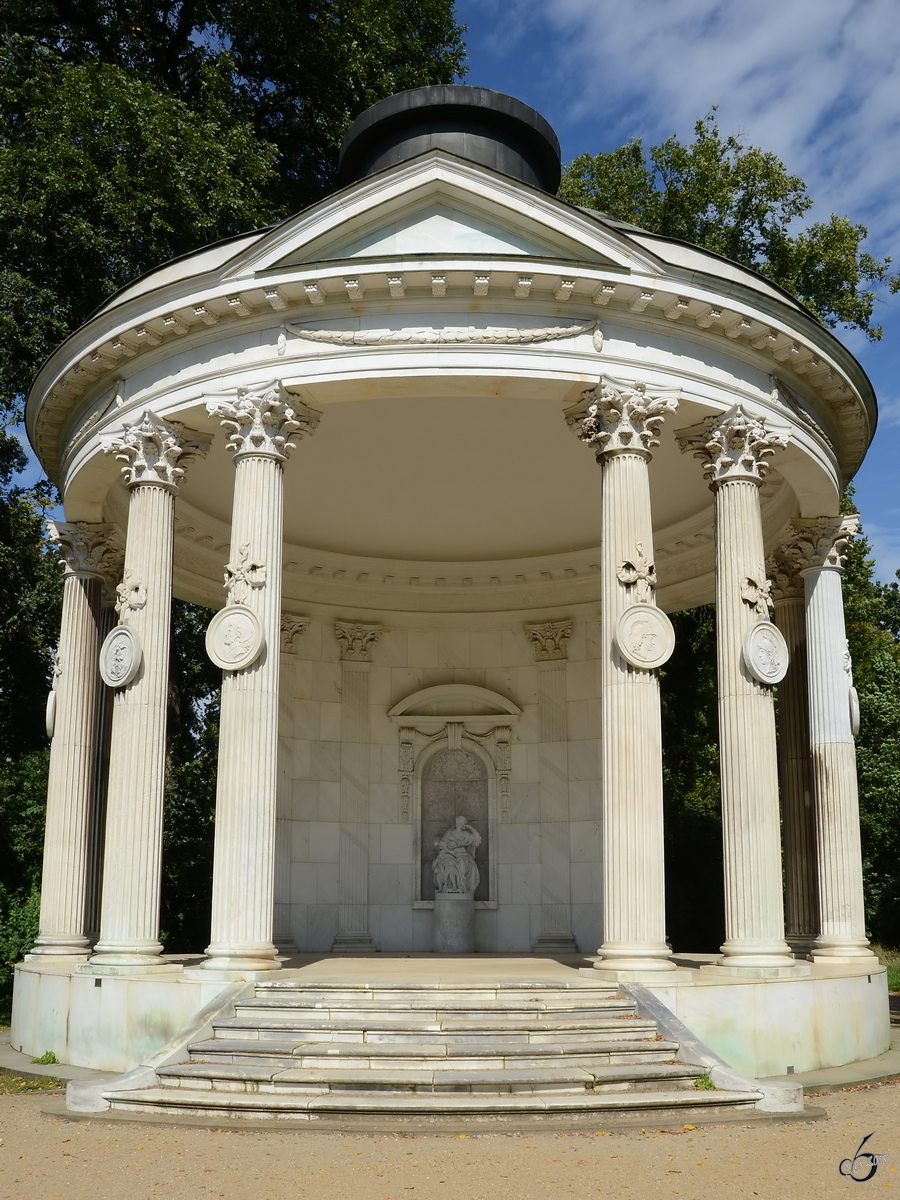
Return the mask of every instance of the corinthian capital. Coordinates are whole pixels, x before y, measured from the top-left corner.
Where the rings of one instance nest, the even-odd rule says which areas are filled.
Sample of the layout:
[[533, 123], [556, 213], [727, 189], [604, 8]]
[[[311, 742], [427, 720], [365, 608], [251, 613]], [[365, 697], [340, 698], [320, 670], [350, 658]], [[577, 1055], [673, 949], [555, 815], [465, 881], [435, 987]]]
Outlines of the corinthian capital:
[[779, 546], [766, 561], [766, 572], [771, 582], [771, 596], [774, 603], [791, 600], [802, 600], [804, 596], [804, 586], [800, 571], [802, 567], [802, 561], [796, 551], [795, 543], [789, 541]]
[[813, 569], [843, 570], [846, 544], [859, 532], [859, 517], [854, 515], [797, 519], [790, 524], [790, 537], [780, 552], [792, 561], [798, 574]]
[[618, 452], [631, 451], [650, 458], [650, 448], [658, 444], [658, 428], [667, 413], [675, 413], [679, 404], [676, 396], [648, 395], [646, 383], [638, 382], [629, 384], [604, 377], [593, 391], [586, 392], [580, 402], [566, 410], [567, 424], [577, 432], [580, 439], [595, 448], [597, 460]]
[[382, 631], [382, 625], [368, 625], [357, 623], [336, 622], [334, 628], [340, 647], [342, 661], [349, 661], [370, 662], [372, 649]]
[[103, 524], [71, 523], [48, 521], [50, 535], [60, 556], [60, 564], [66, 576], [93, 577], [105, 580], [115, 573], [120, 552], [111, 539], [112, 526]]
[[567, 656], [567, 642], [572, 633], [572, 622], [568, 620], [560, 622], [548, 622], [537, 624], [528, 624], [524, 626], [525, 633], [533, 643], [535, 658], [536, 662], [565, 660]]
[[675, 432], [682, 452], [692, 452], [703, 464], [703, 472], [712, 488], [733, 480], [742, 480], [761, 483], [770, 468], [767, 459], [774, 454], [775, 448], [786, 446], [790, 436], [787, 430], [777, 430], [769, 427], [764, 418], [756, 416], [739, 404], [721, 416], [709, 416], [695, 426]]
[[319, 412], [305, 405], [287, 392], [282, 383], [278, 380], [251, 388], [238, 387], [235, 399], [217, 398], [206, 403], [210, 417], [219, 417], [223, 427], [230, 432], [227, 443], [237, 457], [253, 456], [274, 458], [280, 461], [287, 460], [289, 450], [295, 447], [292, 437], [313, 433], [321, 416]]
[[175, 490], [184, 474], [186, 465], [192, 458], [206, 456], [211, 438], [207, 435], [189, 430], [175, 422], [169, 422], [147, 409], [136, 424], [126, 427], [120, 435], [104, 439], [101, 444], [104, 453], [112, 453], [125, 464], [122, 470], [127, 486], [153, 485]]

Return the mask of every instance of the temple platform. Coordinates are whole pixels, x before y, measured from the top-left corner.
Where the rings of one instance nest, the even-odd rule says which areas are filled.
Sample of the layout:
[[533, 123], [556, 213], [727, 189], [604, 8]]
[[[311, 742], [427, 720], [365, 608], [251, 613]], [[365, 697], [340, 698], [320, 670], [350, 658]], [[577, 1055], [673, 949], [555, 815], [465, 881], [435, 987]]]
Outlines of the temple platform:
[[[890, 1048], [891, 1038], [886, 972], [880, 965], [865, 967], [810, 965], [809, 976], [795, 979], [765, 979], [715, 976], [699, 969], [716, 958], [708, 955], [677, 955], [678, 970], [664, 980], [643, 984], [696, 1038], [730, 1066], [754, 1078], [780, 1077], [837, 1067], [877, 1057]], [[183, 1032], [187, 1040], [201, 1036], [207, 1014], [252, 990], [254, 984], [198, 977], [199, 956], [169, 956], [165, 961], [173, 969], [157, 974], [91, 975], [73, 964], [21, 963], [16, 969], [14, 1015], [9, 1039], [12, 1049], [37, 1057], [51, 1049], [61, 1064], [121, 1073], [151, 1059]], [[550, 957], [490, 955], [460, 957], [428, 954], [353, 956], [308, 954], [284, 957], [281, 970], [267, 974], [267, 981], [288, 987], [344, 992], [372, 1001], [385, 992], [415, 991], [418, 996], [432, 992], [445, 1004], [457, 994], [471, 1001], [496, 999], [497, 994], [588, 989], [606, 984], [587, 973], [597, 959], [582, 955]]]

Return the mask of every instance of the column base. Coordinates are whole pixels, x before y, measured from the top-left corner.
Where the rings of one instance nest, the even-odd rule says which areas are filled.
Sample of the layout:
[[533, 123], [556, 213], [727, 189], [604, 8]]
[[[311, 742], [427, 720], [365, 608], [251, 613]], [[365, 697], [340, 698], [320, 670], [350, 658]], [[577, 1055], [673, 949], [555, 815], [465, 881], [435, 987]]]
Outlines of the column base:
[[831, 963], [836, 965], [851, 964], [865, 965], [867, 961], [878, 961], [876, 956], [865, 939], [845, 939], [829, 938], [820, 936], [815, 940], [809, 956], [812, 961], [824, 965]]
[[579, 968], [578, 974], [598, 981], [620, 984], [639, 983], [663, 984], [667, 985], [687, 981], [694, 975], [688, 968], [678, 967], [673, 963], [668, 964], [668, 969], [634, 967], [630, 968], [608, 965], [601, 961], [589, 968]]
[[289, 934], [282, 937], [277, 936], [273, 939], [273, 943], [277, 952], [281, 956], [287, 956], [299, 954], [299, 949], [294, 940]]
[[207, 957], [200, 966], [199, 970], [205, 973], [236, 973], [236, 979], [247, 973], [267, 972], [282, 969], [275, 946], [271, 943], [252, 945], [232, 945], [211, 943], [206, 950]]
[[808, 963], [790, 961], [776, 965], [764, 965], [742, 964], [728, 960], [720, 963], [703, 965], [698, 969], [702, 975], [751, 979], [788, 979], [809, 977], [812, 969]]
[[93, 961], [76, 964], [75, 973], [82, 975], [110, 977], [126, 977], [135, 975], [154, 974], [177, 974], [182, 972], [182, 964], [168, 962], [158, 959], [151, 962], [144, 962], [128, 964], [114, 964], [98, 963]]
[[816, 939], [814, 935], [796, 935], [786, 934], [786, 940], [790, 948], [795, 959], [806, 960], [810, 958], [815, 947]]
[[56, 942], [39, 939], [31, 951], [24, 956], [24, 961], [51, 963], [55, 961], [72, 962], [85, 962], [89, 960], [92, 952], [87, 939], [83, 938], [77, 942], [73, 940]]
[[351, 954], [370, 954], [378, 952], [378, 948], [368, 933], [339, 933], [335, 936], [332, 946], [332, 953]]
[[90, 965], [133, 968], [154, 967], [160, 963], [163, 947], [159, 941], [155, 939], [144, 941], [132, 941], [117, 943], [111, 940], [98, 942], [90, 959]]
[[594, 965], [593, 971], [604, 971], [649, 974], [653, 976], [678, 970], [672, 959], [672, 952], [666, 943], [643, 943], [636, 941], [632, 943], [624, 942], [606, 942], [596, 951], [600, 958]]
[[548, 933], [539, 935], [533, 943], [532, 950], [533, 954], [566, 954], [571, 955], [580, 953], [578, 945], [572, 933]]

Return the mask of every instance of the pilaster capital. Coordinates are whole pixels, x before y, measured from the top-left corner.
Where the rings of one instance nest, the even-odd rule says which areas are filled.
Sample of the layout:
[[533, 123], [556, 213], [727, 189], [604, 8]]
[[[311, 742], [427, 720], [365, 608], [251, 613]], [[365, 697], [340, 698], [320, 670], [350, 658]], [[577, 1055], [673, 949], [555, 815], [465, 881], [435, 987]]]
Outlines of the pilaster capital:
[[334, 631], [340, 646], [342, 661], [363, 662], [371, 662], [371, 651], [383, 631], [382, 625], [370, 625], [355, 623], [335, 622]]
[[280, 626], [281, 650], [286, 653], [296, 653], [296, 639], [306, 631], [310, 623], [309, 619], [296, 618], [284, 613], [281, 615]]
[[859, 532], [860, 525], [858, 516], [854, 514], [844, 516], [797, 519], [791, 523], [789, 539], [782, 548], [782, 553], [794, 563], [796, 572], [800, 575], [812, 570], [830, 569], [840, 571], [844, 569], [845, 549], [848, 541]]
[[227, 444], [235, 453], [236, 459], [247, 457], [265, 457], [284, 462], [295, 445], [291, 438], [314, 433], [322, 413], [307, 406], [290, 394], [278, 379], [268, 383], [251, 387], [237, 387], [234, 400], [221, 396], [209, 401], [206, 406], [209, 417], [218, 417], [222, 426], [229, 432]]
[[703, 472], [712, 489], [731, 481], [749, 481], [760, 485], [769, 470], [768, 460], [777, 448], [786, 446], [789, 440], [789, 431], [770, 427], [764, 418], [754, 414], [738, 403], [725, 414], [709, 416], [696, 425], [676, 432], [676, 437], [683, 452], [690, 452], [703, 463]]
[[66, 577], [97, 578], [106, 581], [115, 573], [121, 552], [113, 541], [113, 526], [104, 524], [71, 523], [48, 521], [48, 529], [60, 558], [60, 564]]
[[209, 435], [190, 430], [175, 422], [169, 422], [147, 409], [136, 424], [125, 427], [122, 434], [103, 439], [101, 446], [104, 453], [112, 453], [126, 465], [121, 469], [128, 488], [144, 485], [160, 486], [174, 492], [185, 472], [185, 466], [192, 458], [206, 455], [211, 439]]
[[571, 619], [559, 622], [548, 622], [536, 624], [525, 624], [524, 629], [532, 643], [536, 662], [565, 660], [567, 656], [567, 642], [573, 632]]
[[598, 462], [616, 453], [632, 452], [649, 459], [651, 447], [658, 445], [659, 426], [666, 414], [677, 412], [678, 394], [665, 396], [662, 389], [653, 389], [653, 395], [648, 390], [648, 385], [640, 381], [630, 383], [602, 377], [595, 388], [584, 393], [581, 400], [565, 411], [566, 421], [576, 432], [581, 440], [594, 447]]

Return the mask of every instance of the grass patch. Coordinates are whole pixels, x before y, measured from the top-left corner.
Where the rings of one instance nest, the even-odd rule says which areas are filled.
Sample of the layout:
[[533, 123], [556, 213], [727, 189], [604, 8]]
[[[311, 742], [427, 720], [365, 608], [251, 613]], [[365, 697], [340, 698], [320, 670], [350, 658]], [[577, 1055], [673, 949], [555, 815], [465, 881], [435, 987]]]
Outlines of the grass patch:
[[43, 1055], [32, 1059], [32, 1063], [42, 1065], [47, 1065], [58, 1064], [59, 1060], [52, 1050], [47, 1050]]
[[890, 948], [874, 943], [871, 948], [876, 954], [880, 962], [887, 967], [887, 978], [889, 991], [900, 991], [900, 948]]
[[716, 1086], [711, 1079], [710, 1071], [708, 1070], [693, 1080], [693, 1088], [700, 1090], [716, 1090]]
[[0, 1094], [24, 1094], [57, 1091], [63, 1091], [66, 1086], [66, 1081], [47, 1077], [26, 1077], [0, 1072]]

